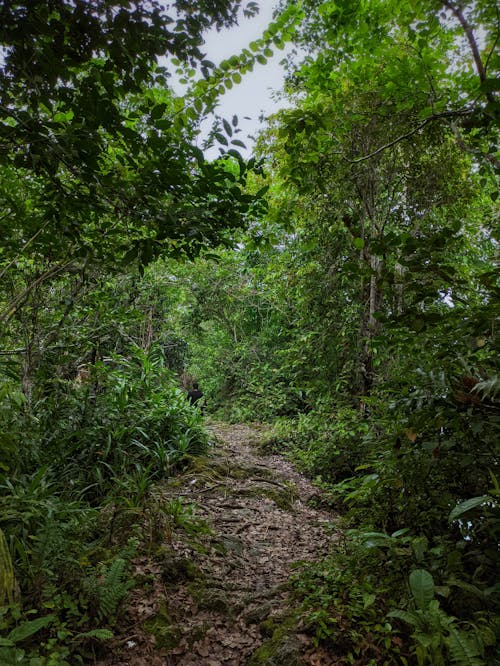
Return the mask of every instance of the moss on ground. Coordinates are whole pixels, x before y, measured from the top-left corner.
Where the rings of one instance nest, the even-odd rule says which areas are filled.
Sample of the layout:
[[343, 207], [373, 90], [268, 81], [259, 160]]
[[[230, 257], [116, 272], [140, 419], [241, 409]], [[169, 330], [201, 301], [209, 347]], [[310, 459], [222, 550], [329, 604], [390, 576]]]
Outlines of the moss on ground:
[[181, 557], [177, 557], [168, 551], [164, 551], [161, 556], [160, 560], [162, 581], [167, 584], [176, 584], [180, 582], [195, 580], [203, 575], [199, 569], [189, 558]]
[[217, 587], [210, 586], [209, 582], [205, 581], [197, 581], [188, 586], [189, 593], [197, 605], [200, 610], [214, 611], [223, 615], [232, 616], [236, 609], [234, 608], [228, 595], [225, 591]]
[[165, 604], [162, 604], [155, 616], [147, 620], [144, 624], [144, 629], [155, 637], [156, 647], [163, 649], [173, 649], [179, 645], [182, 637], [181, 631], [177, 625], [173, 623], [171, 617], [168, 612]]
[[261, 624], [261, 632], [268, 635], [272, 632], [271, 638], [267, 640], [253, 653], [247, 662], [245, 666], [306, 666], [302, 656], [302, 648], [301, 644], [295, 635], [296, 622], [294, 618], [290, 617], [283, 621], [278, 625], [270, 618]]
[[234, 494], [247, 497], [266, 497], [274, 502], [282, 510], [287, 511], [291, 509], [298, 496], [295, 486], [291, 483], [284, 486], [272, 486], [268, 487], [264, 485], [256, 485], [246, 488], [238, 489]]
[[191, 647], [197, 642], [203, 640], [203, 639], [208, 631], [212, 626], [210, 622], [203, 622], [203, 623], [192, 628], [187, 640], [190, 647]]

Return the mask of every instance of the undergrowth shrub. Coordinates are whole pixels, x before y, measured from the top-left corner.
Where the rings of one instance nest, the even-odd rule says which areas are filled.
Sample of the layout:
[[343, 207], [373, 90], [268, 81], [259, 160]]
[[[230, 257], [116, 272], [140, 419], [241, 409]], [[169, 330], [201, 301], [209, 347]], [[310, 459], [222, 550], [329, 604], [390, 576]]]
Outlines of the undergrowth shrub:
[[153, 539], [166, 538], [182, 517], [186, 525], [197, 522], [174, 506], [170, 506], [155, 495], [152, 485], [176, 472], [206, 450], [208, 438], [198, 411], [192, 409], [176, 386], [175, 378], [154, 347], [147, 353], [134, 346], [126, 356], [117, 356], [89, 367], [88, 378], [80, 383], [58, 378], [40, 383], [29, 407], [21, 397], [14, 399], [5, 391], [0, 394], [0, 425], [4, 427], [0, 440], [0, 546], [8, 557], [0, 569], [0, 663], [61, 666], [91, 662], [99, 652], [101, 643], [109, 638], [123, 614], [125, 597], [133, 584], [129, 566], [137, 549], [151, 549]]
[[[342, 644], [354, 663], [396, 663], [443, 664], [493, 664], [495, 623], [497, 542], [495, 515], [500, 494], [496, 473], [498, 462], [495, 446], [498, 432], [498, 406], [493, 395], [456, 393], [461, 378], [453, 374], [416, 371], [406, 392], [382, 385], [365, 400], [364, 411], [343, 406], [326, 410], [321, 404], [316, 411], [290, 419], [277, 421], [265, 446], [285, 452], [320, 485], [329, 504], [342, 511], [344, 525], [351, 528], [350, 543], [340, 554], [306, 570], [296, 583], [311, 632], [337, 649]], [[425, 608], [417, 608], [408, 582], [410, 573], [417, 568], [429, 572], [436, 598]], [[390, 609], [399, 611], [391, 618], [385, 616]]]
[[392, 625], [385, 617], [388, 610], [389, 591], [391, 583], [389, 571], [379, 569], [380, 563], [375, 552], [359, 549], [353, 542], [345, 541], [335, 549], [334, 554], [320, 562], [305, 565], [303, 570], [297, 573], [292, 580], [295, 597], [301, 602], [300, 610], [306, 627], [313, 635], [318, 643], [322, 643], [345, 663], [381, 663], [392, 664], [405, 663], [400, 660], [408, 651], [400, 637], [394, 633]]
[[349, 407], [343, 407], [334, 411], [320, 405], [317, 410], [307, 413], [299, 414], [294, 418], [280, 418], [275, 421], [271, 434], [264, 443], [264, 447], [271, 448], [280, 452], [286, 451], [308, 475], [330, 483], [352, 476], [365, 455], [371, 441], [369, 424], [359, 418], [359, 411]]
[[60, 470], [60, 479], [70, 488], [80, 487], [90, 498], [103, 496], [109, 489], [115, 476], [127, 476], [149, 467], [151, 481], [167, 476], [186, 460], [186, 456], [200, 454], [205, 450], [207, 439], [200, 417], [186, 402], [184, 394], [176, 387], [173, 373], [139, 349], [134, 349], [128, 358], [116, 357], [109, 363], [100, 362], [91, 368], [89, 380], [81, 386], [70, 385], [68, 381], [59, 380], [53, 384], [50, 396], [45, 398], [37, 405], [39, 445], [51, 458]]
[[[305, 565], [292, 579], [294, 594], [300, 602], [300, 613], [307, 629], [314, 635], [316, 642], [325, 645], [345, 663], [374, 664], [417, 664], [430, 666], [453, 664], [482, 666], [495, 663], [495, 604], [492, 590], [481, 590], [450, 576], [439, 549], [428, 547], [425, 537], [411, 535], [407, 529], [391, 534], [352, 529], [329, 557], [319, 562]], [[452, 600], [454, 587], [461, 590], [466, 589], [483, 602], [468, 608], [467, 618], [455, 615]], [[423, 564], [434, 570], [434, 576], [428, 569], [420, 568]]]

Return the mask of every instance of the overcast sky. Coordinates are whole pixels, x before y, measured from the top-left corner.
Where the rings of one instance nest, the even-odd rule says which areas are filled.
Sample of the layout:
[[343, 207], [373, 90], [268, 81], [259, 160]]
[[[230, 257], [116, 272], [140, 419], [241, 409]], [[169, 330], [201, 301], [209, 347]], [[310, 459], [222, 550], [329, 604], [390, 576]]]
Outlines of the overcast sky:
[[[283, 86], [284, 70], [278, 63], [285, 57], [286, 52], [274, 48], [275, 54], [273, 58], [269, 58], [266, 66], [256, 63], [253, 71], [245, 74], [240, 84], [235, 85], [220, 98], [217, 114], [230, 120], [235, 113], [239, 119], [239, 127], [243, 130], [239, 136], [251, 150], [252, 142], [246, 137], [255, 133], [259, 128], [259, 115], [267, 116], [284, 104], [272, 100], [272, 91], [279, 91]], [[242, 18], [239, 26], [219, 32], [214, 30], [207, 34], [204, 50], [207, 54], [207, 58], [217, 65], [223, 60], [238, 53], [252, 41], [262, 36], [263, 32], [272, 20], [273, 7], [277, 4], [272, 0], [259, 0], [260, 13], [255, 17], [248, 19]], [[245, 120], [243, 116], [248, 116], [252, 120]]]

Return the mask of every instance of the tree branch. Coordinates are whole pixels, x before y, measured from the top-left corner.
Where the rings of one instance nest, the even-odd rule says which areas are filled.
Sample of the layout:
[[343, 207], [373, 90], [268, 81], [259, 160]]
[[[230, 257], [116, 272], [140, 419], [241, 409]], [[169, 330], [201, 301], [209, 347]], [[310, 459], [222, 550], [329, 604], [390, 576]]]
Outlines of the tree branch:
[[417, 126], [411, 130], [399, 136], [393, 140], [381, 146], [372, 152], [359, 158], [352, 160], [344, 156], [344, 160], [351, 164], [357, 164], [370, 159], [391, 147], [412, 136], [418, 132], [431, 122], [445, 118], [452, 118], [458, 116], [462, 116], [469, 115], [470, 111], [464, 112], [449, 111], [430, 116]]
[[484, 153], [479, 151], [475, 151], [468, 146], [466, 144], [464, 140], [460, 134], [458, 127], [453, 123], [451, 123], [452, 130], [454, 134], [457, 145], [465, 152], [469, 153], [475, 157], [479, 157], [486, 160], [492, 164], [495, 168], [500, 170], [500, 161], [491, 154], [489, 153]]
[[36, 233], [30, 238], [28, 240], [24, 245], [21, 251], [9, 263], [3, 270], [0, 274], [0, 279], [2, 279], [9, 269], [13, 266], [23, 253], [28, 246], [33, 242], [48, 225], [48, 220], [46, 223], [36, 231]]
[[58, 264], [53, 266], [46, 271], [33, 282], [29, 285], [9, 303], [4, 311], [0, 313], [0, 322], [8, 322], [18, 309], [20, 305], [32, 291], [42, 283], [58, 274], [68, 268], [72, 264], [72, 259], [64, 264]]
[[477, 43], [473, 32], [473, 28], [467, 20], [460, 5], [454, 3], [449, 0], [442, 0], [444, 6], [448, 8], [454, 15], [459, 22], [463, 29], [470, 46], [478, 75], [482, 83], [486, 77], [486, 72], [482, 61]]

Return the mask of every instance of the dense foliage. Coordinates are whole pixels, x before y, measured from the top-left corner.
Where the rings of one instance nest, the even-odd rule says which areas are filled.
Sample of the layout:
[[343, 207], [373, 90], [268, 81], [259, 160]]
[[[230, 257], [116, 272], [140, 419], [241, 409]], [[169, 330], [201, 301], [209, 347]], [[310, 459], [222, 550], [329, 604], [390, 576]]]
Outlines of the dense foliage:
[[[180, 388], [193, 377], [200, 379], [209, 412], [232, 421], [263, 419], [274, 425], [266, 447], [287, 454], [318, 483], [327, 502], [344, 516], [345, 537], [328, 559], [299, 571], [293, 583], [308, 630], [352, 664], [494, 664], [496, 541], [494, 517], [499, 495], [497, 452], [500, 384], [496, 352], [498, 217], [499, 20], [496, 5], [488, 0], [465, 4], [446, 0], [304, 1], [304, 10], [288, 2], [261, 39], [216, 68], [203, 54], [203, 29], [235, 23], [240, 2], [174, 3], [170, 16], [156, 3], [100, 2], [0, 3], [0, 147], [0, 487], [0, 662], [27, 664], [85, 663], [96, 655], [122, 614], [135, 552], [151, 550], [183, 506], [168, 507], [156, 486], [207, 447], [200, 411], [189, 407]], [[209, 162], [198, 146], [200, 120], [215, 107], [218, 96], [289, 38], [298, 19], [297, 50], [288, 57], [285, 108], [269, 121], [249, 162], [242, 157], [237, 118], [218, 122], [207, 141], [219, 145], [220, 158]], [[170, 68], [176, 68], [189, 90], [179, 98], [167, 87]], [[257, 9], [251, 1], [242, 7], [250, 16]]]
[[[155, 256], [192, 257], [216, 245], [231, 245], [233, 230], [246, 225], [265, 208], [261, 193], [252, 196], [243, 191], [248, 173], [259, 165], [246, 163], [238, 151], [238, 118], [217, 127], [210, 140], [223, 146], [220, 159], [208, 161], [197, 144], [200, 122], [214, 107], [222, 90], [241, 74], [234, 64], [218, 68], [202, 52], [204, 30], [234, 25], [240, 11], [251, 17], [257, 8], [254, 2], [174, 3], [167, 9], [157, 2], [0, 2], [0, 237], [0, 629], [1, 663], [60, 664], [88, 663], [124, 612], [123, 601], [131, 585], [130, 562], [136, 552], [153, 547], [183, 512], [182, 502], [171, 508], [154, 489], [154, 484], [174, 473], [194, 455], [204, 452], [208, 438], [199, 413], [188, 406], [174, 373], [182, 369], [185, 344], [162, 320], [171, 299], [168, 290], [139, 277]], [[295, 12], [289, 12], [245, 59], [248, 69], [275, 41], [279, 44]], [[193, 90], [177, 98], [168, 87], [168, 78], [177, 67], [194, 76]]]
[[305, 61], [289, 64], [288, 90], [291, 106], [273, 119], [260, 141], [271, 183], [269, 215], [251, 229], [238, 254], [225, 255], [216, 267], [199, 263], [189, 277], [191, 306], [187, 314], [193, 370], [204, 379], [214, 407], [235, 419], [260, 417], [275, 421], [269, 447], [286, 452], [319, 482], [333, 505], [345, 512], [350, 539], [330, 560], [308, 568], [295, 582], [312, 632], [345, 654], [347, 663], [494, 663], [496, 540], [493, 515], [498, 502], [498, 462], [499, 388], [496, 342], [498, 291], [495, 272], [498, 182], [498, 18], [491, 2], [477, 3], [467, 9], [456, 3], [369, 3], [310, 2], [301, 29]]

